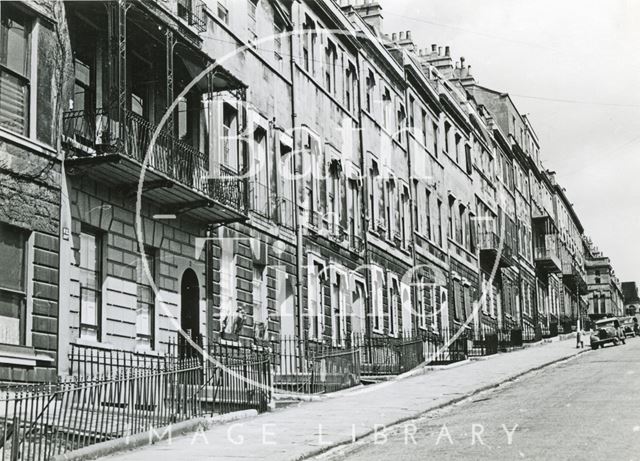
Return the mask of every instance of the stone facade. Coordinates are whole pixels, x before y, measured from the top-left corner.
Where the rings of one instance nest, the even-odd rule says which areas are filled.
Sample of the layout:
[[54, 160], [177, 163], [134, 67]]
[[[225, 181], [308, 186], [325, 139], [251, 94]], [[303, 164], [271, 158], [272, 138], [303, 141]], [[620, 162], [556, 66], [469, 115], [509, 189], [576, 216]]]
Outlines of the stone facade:
[[27, 236], [25, 341], [18, 347], [0, 347], [0, 357], [19, 362], [18, 366], [0, 367], [2, 380], [44, 381], [69, 371], [74, 346], [161, 356], [182, 332], [198, 343], [255, 348], [284, 337], [296, 337], [344, 348], [354, 337], [446, 339], [461, 328], [477, 339], [500, 330], [542, 331], [557, 326], [570, 330], [580, 315], [586, 288], [584, 230], [565, 192], [540, 161], [540, 143], [531, 123], [506, 94], [478, 85], [463, 59], [454, 64], [449, 47], [417, 48], [409, 31], [384, 36], [378, 3], [250, 0], [243, 2], [195, 2], [189, 17], [175, 2], [53, 2], [48, 9], [37, 2], [18, 10], [32, 21], [32, 88], [29, 125], [20, 133], [0, 127], [1, 223], [25, 230]]

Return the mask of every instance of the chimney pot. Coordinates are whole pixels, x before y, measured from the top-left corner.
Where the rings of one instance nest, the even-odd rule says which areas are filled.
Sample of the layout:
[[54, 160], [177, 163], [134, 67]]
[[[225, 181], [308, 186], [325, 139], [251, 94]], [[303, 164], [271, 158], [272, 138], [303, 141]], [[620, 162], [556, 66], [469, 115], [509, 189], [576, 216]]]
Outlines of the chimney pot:
[[399, 34], [399, 38], [401, 41], [404, 40], [404, 35], [405, 37], [404, 31], [400, 31]]
[[437, 44], [432, 44], [431, 47], [432, 52], [436, 52], [437, 50]]
[[393, 34], [392, 32], [391, 38], [392, 36], [392, 41], [394, 41], [395, 42], [397, 38], [397, 34], [394, 32]]
[[411, 32], [412, 31], [408, 30], [406, 32], [406, 38], [407, 40], [411, 40]]
[[442, 54], [442, 48], [440, 45], [438, 48], [438, 56], [441, 56]]
[[465, 68], [464, 67], [465, 58], [464, 57], [460, 57], [460, 60], [461, 68]]
[[445, 46], [445, 56], [450, 56], [450, 46]]

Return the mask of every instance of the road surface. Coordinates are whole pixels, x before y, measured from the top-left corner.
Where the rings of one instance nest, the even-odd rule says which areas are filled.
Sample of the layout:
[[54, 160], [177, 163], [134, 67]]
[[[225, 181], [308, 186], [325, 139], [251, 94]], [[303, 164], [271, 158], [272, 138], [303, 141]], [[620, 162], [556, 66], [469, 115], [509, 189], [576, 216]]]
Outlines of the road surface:
[[530, 459], [543, 460], [600, 460], [605, 459], [628, 460], [640, 460], [640, 338], [629, 338], [626, 345], [605, 347], [525, 377], [510, 384], [477, 396], [471, 400], [392, 428], [379, 428], [378, 432], [364, 441], [363, 446], [343, 456], [333, 454], [324, 458], [355, 460], [502, 460]]

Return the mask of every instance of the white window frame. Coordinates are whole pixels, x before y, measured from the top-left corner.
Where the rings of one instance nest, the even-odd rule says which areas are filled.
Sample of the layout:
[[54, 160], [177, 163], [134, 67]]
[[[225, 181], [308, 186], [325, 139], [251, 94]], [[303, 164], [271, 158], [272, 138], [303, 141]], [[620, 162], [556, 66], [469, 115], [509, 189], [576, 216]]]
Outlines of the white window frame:
[[[384, 306], [383, 301], [384, 279], [384, 273], [382, 268], [373, 264], [370, 270], [371, 274], [372, 296], [371, 294], [372, 304], [372, 331], [379, 333], [384, 333]], [[375, 325], [377, 321], [378, 326]]]
[[388, 335], [392, 337], [399, 337], [399, 309], [401, 302], [401, 293], [398, 278], [395, 274], [388, 272], [387, 289], [388, 310], [389, 314], [388, 316], [389, 322]]
[[[347, 305], [346, 294], [349, 288], [349, 281], [346, 270], [341, 266], [333, 264], [330, 266], [331, 280], [331, 330], [332, 342], [334, 346], [344, 347], [347, 334], [346, 322], [347, 316]], [[340, 328], [336, 328], [337, 320], [338, 316]]]
[[324, 335], [324, 316], [325, 312], [324, 305], [324, 285], [321, 281], [326, 271], [326, 263], [318, 256], [310, 252], [307, 257], [308, 287], [308, 306], [309, 326], [308, 331], [309, 339], [322, 342]]

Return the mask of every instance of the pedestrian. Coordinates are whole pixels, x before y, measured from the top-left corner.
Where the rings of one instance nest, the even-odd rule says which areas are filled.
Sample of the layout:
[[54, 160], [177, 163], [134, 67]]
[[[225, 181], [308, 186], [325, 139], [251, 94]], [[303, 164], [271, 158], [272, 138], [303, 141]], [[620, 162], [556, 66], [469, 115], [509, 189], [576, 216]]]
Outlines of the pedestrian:
[[577, 328], [576, 341], [576, 348], [582, 348], [584, 347], [584, 343], [582, 337], [583, 332], [582, 332], [580, 328], [578, 330]]

